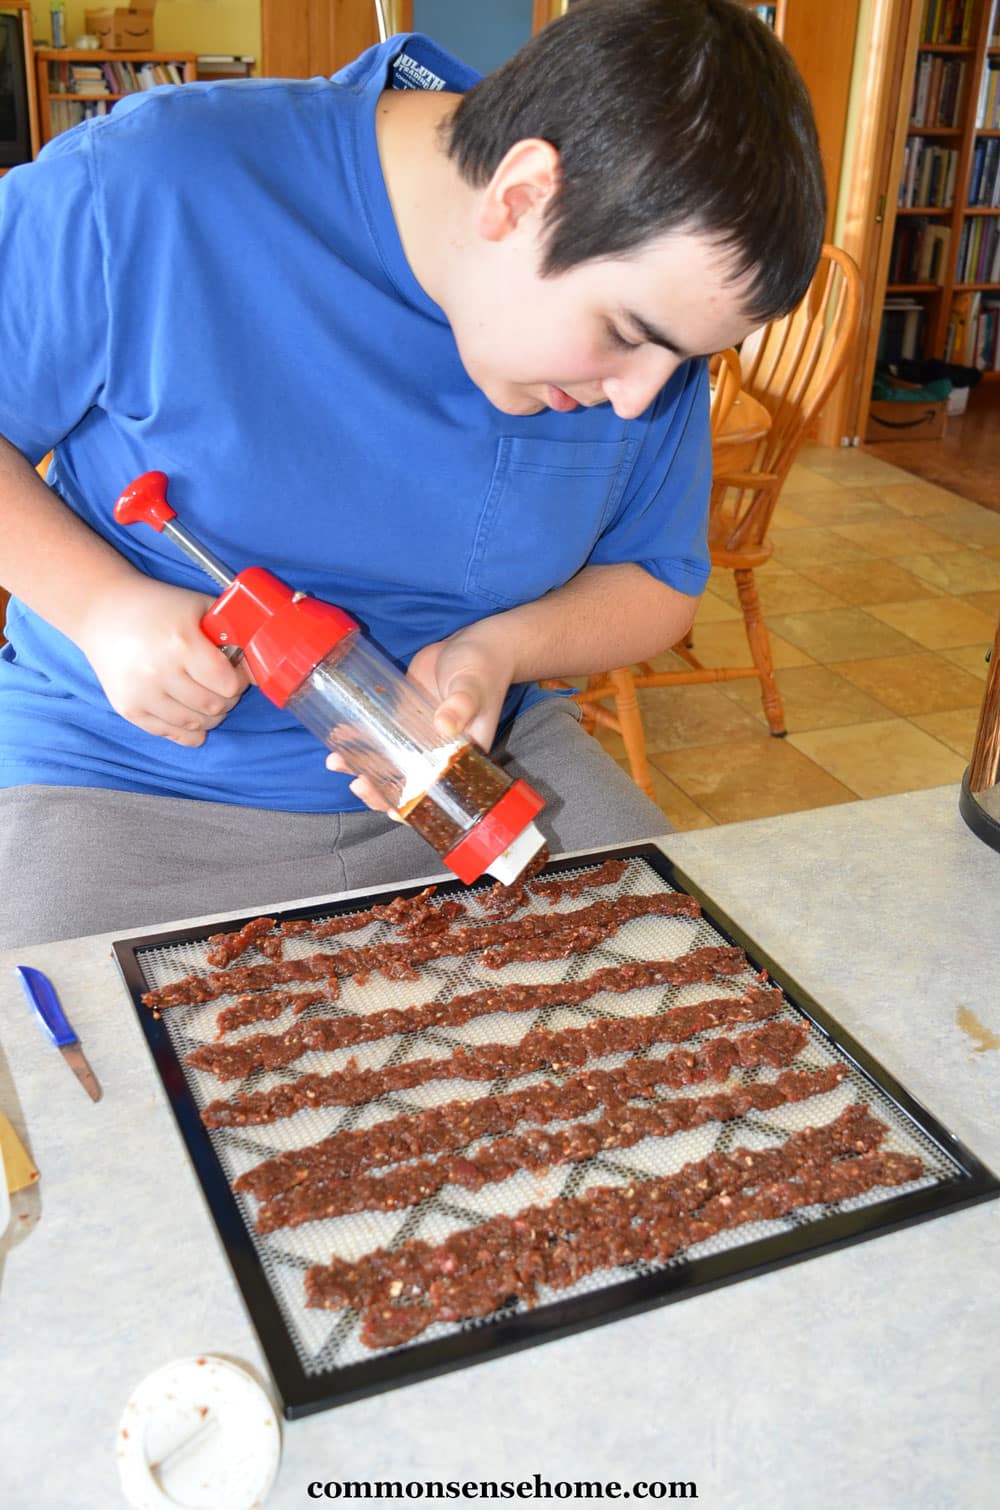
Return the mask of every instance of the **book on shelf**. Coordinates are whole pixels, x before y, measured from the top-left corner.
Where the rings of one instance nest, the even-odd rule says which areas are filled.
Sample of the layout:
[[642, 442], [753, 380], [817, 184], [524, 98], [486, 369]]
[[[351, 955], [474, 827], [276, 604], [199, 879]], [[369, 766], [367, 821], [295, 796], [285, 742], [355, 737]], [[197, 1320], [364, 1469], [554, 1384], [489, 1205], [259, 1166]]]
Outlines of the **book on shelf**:
[[916, 73], [910, 115], [910, 125], [932, 128], [951, 128], [956, 125], [960, 112], [967, 69], [966, 60], [926, 53], [921, 54]]
[[876, 359], [880, 364], [893, 365], [904, 359], [916, 360], [921, 352], [921, 340], [925, 314], [923, 306], [913, 297], [892, 297], [885, 300]]
[[975, 124], [978, 130], [993, 130], [1000, 129], [1000, 58], [987, 58], [981, 79]]
[[959, 155], [956, 149], [940, 147], [918, 136], [908, 138], [904, 152], [903, 174], [900, 186], [899, 207], [904, 208], [927, 207], [948, 208], [953, 204], [955, 180]]
[[925, 45], [967, 45], [971, 42], [975, 13], [975, 0], [925, 0], [920, 33], [921, 42]]
[[245, 78], [250, 76], [256, 60], [252, 55], [198, 54], [196, 61], [199, 80], [209, 80], [233, 78]]
[[976, 367], [984, 371], [996, 371], [1000, 366], [1000, 294], [973, 291], [956, 294], [950, 313], [945, 359], [965, 366]]
[[104, 72], [99, 64], [68, 63], [67, 92], [85, 94], [106, 94], [110, 92]]
[[933, 223], [921, 215], [896, 221], [888, 281], [898, 284], [939, 282], [944, 276], [951, 235], [950, 227]]
[[979, 283], [990, 284], [1000, 282], [1000, 224], [997, 219], [978, 216], [968, 218], [963, 227], [960, 239], [957, 263], [957, 281], [965, 283]]
[[53, 98], [49, 101], [51, 134], [55, 136], [80, 124], [85, 120], [105, 115], [110, 111], [113, 102], [102, 100], [85, 100], [75, 101], [68, 98]]
[[996, 371], [1000, 365], [1000, 295], [984, 295], [979, 305], [971, 339], [971, 364], [985, 371]]
[[1000, 208], [1000, 137], [978, 139], [974, 148], [969, 181], [968, 202], [969, 207]]

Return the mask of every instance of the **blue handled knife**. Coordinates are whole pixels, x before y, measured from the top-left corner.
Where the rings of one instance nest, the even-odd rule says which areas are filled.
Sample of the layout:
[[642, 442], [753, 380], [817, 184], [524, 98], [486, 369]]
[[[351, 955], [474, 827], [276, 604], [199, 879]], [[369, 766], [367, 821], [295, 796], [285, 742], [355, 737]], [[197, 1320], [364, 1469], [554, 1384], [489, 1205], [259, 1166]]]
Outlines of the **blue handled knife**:
[[64, 1013], [53, 985], [42, 972], [32, 967], [14, 966], [25, 993], [53, 1043], [59, 1048], [67, 1062], [94, 1102], [102, 1098], [102, 1090], [85, 1056], [77, 1036]]

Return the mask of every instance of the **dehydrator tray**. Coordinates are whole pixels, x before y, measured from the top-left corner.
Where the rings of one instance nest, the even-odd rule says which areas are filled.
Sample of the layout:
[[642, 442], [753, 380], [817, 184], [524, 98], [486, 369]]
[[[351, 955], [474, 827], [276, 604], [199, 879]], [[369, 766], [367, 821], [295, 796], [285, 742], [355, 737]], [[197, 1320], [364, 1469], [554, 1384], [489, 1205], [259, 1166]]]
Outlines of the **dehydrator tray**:
[[[218, 1014], [246, 995], [244, 983], [210, 1000], [152, 1010], [142, 996], [193, 975], [210, 978], [209, 936], [240, 931], [250, 917], [119, 941], [113, 947], [167, 1097], [289, 1419], [689, 1296], [998, 1195], [1000, 1182], [655, 846], [645, 844], [550, 862], [536, 881], [587, 879], [609, 860], [625, 862], [619, 879], [555, 900], [533, 891], [515, 917], [570, 912], [626, 897], [636, 914], [580, 953], [487, 969], [481, 953], [441, 954], [416, 965], [418, 979], [391, 979], [376, 971], [339, 974], [329, 998], [218, 1034]], [[326, 1182], [344, 1212], [260, 1233], [261, 1202], [232, 1183], [267, 1159], [393, 1119], [395, 1127], [426, 1128], [429, 1110], [464, 1102], [481, 1112], [483, 1097], [510, 1108], [512, 1093], [543, 1085], [586, 1088], [589, 1099], [574, 1112], [511, 1114], [505, 1126], [470, 1141], [453, 1135], [429, 1155], [400, 1147], [401, 1158]], [[482, 1315], [448, 1320], [454, 1263], [442, 1245], [471, 1230], [487, 1246], [529, 1207], [533, 1264], [541, 1256], [554, 1278], [478, 1305]], [[280, 1034], [316, 1018], [363, 1019], [389, 1011], [410, 1014], [340, 1029], [357, 1040], [225, 1081], [185, 1061], [199, 1047]], [[319, 940], [309, 929], [422, 891], [411, 885], [323, 907], [275, 910], [284, 960], [405, 939], [408, 935], [384, 918]], [[307, 1107], [271, 1122], [209, 1127], [202, 1118], [207, 1106], [317, 1076], [340, 1088], [360, 1071], [376, 1071], [373, 1099]], [[808, 1205], [810, 1169], [789, 1172], [765, 1162], [790, 1156], [819, 1130], [868, 1114], [885, 1129], [874, 1152], [892, 1173], [853, 1190], [849, 1176], [865, 1150], [844, 1146], [813, 1175], [829, 1182]], [[338, 1273], [373, 1274], [368, 1254], [385, 1251], [383, 1287], [336, 1311], [306, 1306], [306, 1274], [336, 1262]], [[622, 987], [623, 967], [650, 961], [696, 962], [721, 947], [739, 950], [713, 979]], [[486, 1044], [533, 1056], [537, 1068], [480, 1079], [443, 1076], [414, 1061], [474, 1057]], [[380, 1314], [396, 1327], [397, 1306], [424, 1305], [431, 1279], [412, 1279], [429, 1253], [444, 1299], [431, 1324], [401, 1342], [380, 1340]], [[627, 1052], [566, 1055], [586, 1024], [630, 1022], [641, 1043]], [[669, 1207], [682, 1213], [670, 1243], [658, 1237], [660, 1256], [622, 1257], [624, 1239]], [[490, 886], [464, 887], [456, 881], [438, 885], [430, 905], [459, 900], [467, 910], [447, 926], [467, 929], [495, 921], [480, 905]], [[502, 993], [455, 1021], [399, 1031], [418, 1009], [424, 1021], [455, 997], [487, 989]], [[430, 1193], [382, 1198], [380, 1180], [432, 1171], [435, 1155], [459, 1161], [421, 1187]], [[516, 1173], [476, 1187], [463, 1161], [489, 1160], [511, 1150]], [[680, 1201], [682, 1187], [724, 1167], [729, 1173], [706, 1205]], [[673, 891], [696, 899], [701, 915], [647, 913]], [[777, 990], [760, 1014], [736, 1023], [725, 1016], [735, 999], [758, 1001]], [[670, 1115], [682, 1115], [679, 1130], [642, 1135], [636, 1117]], [[596, 1141], [598, 1150], [564, 1163], [567, 1137]], [[324, 996], [323, 979], [290, 981], [274, 989]], [[584, 1000], [560, 1001], [560, 991], [600, 972]], [[514, 984], [548, 988], [541, 1006], [507, 991]], [[596, 1092], [627, 1065], [630, 1089]], [[229, 969], [268, 963], [253, 945]], [[742, 1186], [732, 1168], [764, 1161]], [[699, 1029], [696, 1006], [719, 1019]], [[721, 1053], [722, 1072], [698, 1067]], [[749, 1034], [761, 1049], [739, 1047]], [[487, 1252], [484, 1273], [499, 1267]]]

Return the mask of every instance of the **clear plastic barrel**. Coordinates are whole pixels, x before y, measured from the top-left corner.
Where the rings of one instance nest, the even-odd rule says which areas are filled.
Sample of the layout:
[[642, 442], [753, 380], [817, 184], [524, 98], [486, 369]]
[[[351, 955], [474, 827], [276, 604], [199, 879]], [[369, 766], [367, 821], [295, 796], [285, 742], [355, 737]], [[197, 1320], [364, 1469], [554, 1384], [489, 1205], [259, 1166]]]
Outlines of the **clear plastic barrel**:
[[492, 808], [513, 782], [477, 748], [463, 737], [444, 739], [435, 728], [432, 703], [385, 655], [359, 633], [348, 635], [314, 670], [286, 705], [327, 747], [339, 755], [352, 774], [368, 776], [389, 806], [397, 811], [443, 856]]

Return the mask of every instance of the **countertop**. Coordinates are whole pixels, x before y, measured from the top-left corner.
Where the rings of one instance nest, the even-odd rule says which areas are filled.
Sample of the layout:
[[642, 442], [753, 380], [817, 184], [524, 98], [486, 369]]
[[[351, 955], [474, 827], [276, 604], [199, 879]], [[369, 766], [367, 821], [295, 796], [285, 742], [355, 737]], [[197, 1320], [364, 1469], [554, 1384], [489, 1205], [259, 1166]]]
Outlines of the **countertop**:
[[[1000, 1202], [993, 1201], [578, 1335], [283, 1425], [283, 1459], [267, 1510], [323, 1503], [307, 1493], [310, 1482], [529, 1481], [658, 1481], [710, 1507], [886, 1507], [994, 1506], [999, 1465], [996, 1400], [1000, 1397]], [[0, 1099], [42, 1172], [38, 1186], [15, 1197], [15, 1221], [0, 1247], [0, 1501], [7, 1510], [110, 1510], [122, 1503], [114, 1457], [119, 1415], [141, 1378], [172, 1358], [214, 1352], [267, 1372], [104, 935], [6, 954], [0, 961]], [[989, 1167], [1000, 1171], [1000, 856], [972, 835], [958, 815], [958, 788], [949, 787], [663, 838], [668, 855]], [[11, 964], [34, 963], [51, 976], [105, 1091], [93, 1106], [28, 1011]]]

